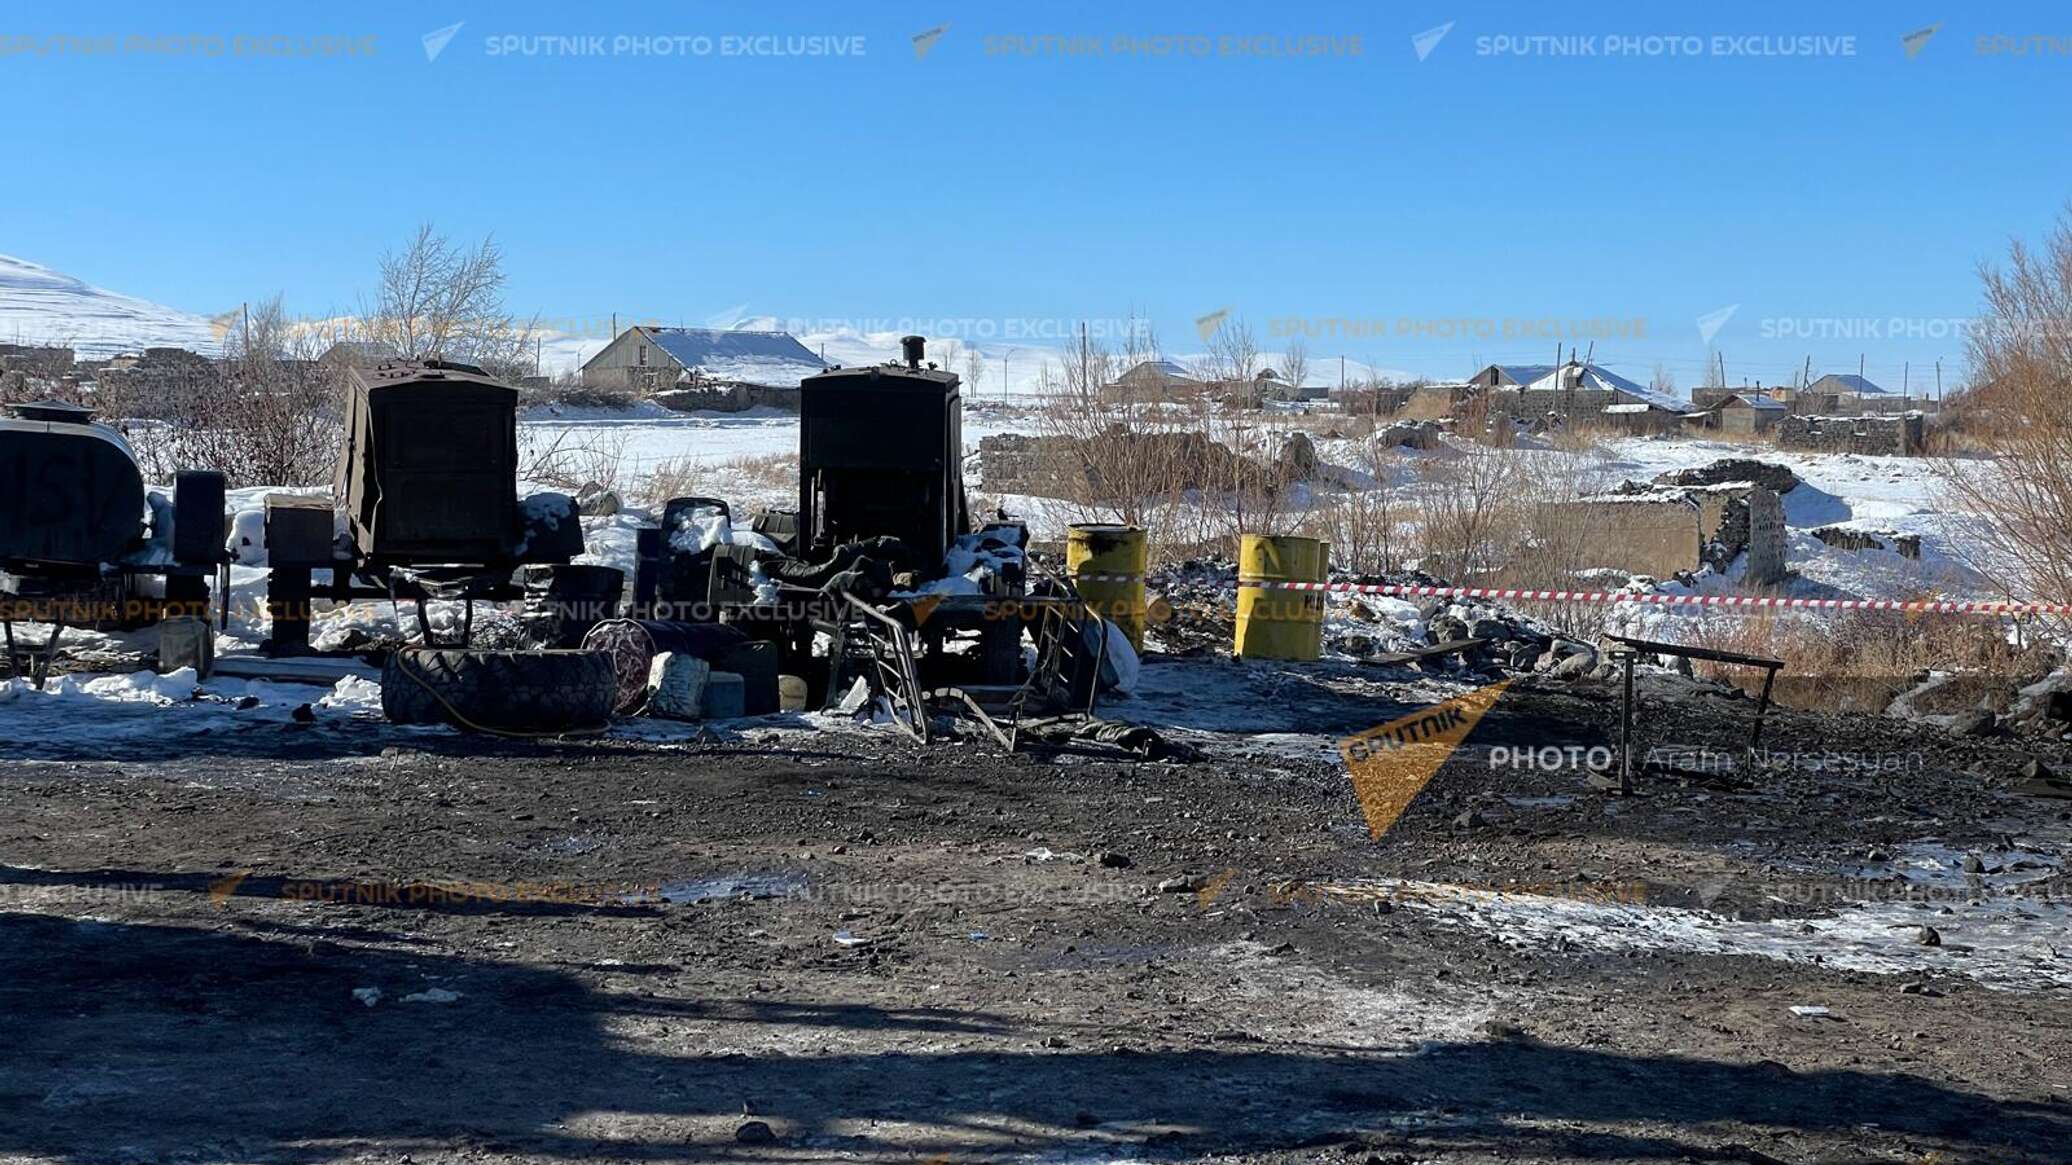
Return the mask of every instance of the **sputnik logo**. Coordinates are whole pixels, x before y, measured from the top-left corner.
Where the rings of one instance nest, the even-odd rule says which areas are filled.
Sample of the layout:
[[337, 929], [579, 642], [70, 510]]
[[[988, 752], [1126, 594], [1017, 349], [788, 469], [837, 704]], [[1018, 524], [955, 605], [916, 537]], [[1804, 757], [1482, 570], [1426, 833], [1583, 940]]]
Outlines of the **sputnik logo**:
[[1411, 38], [1413, 47], [1420, 62], [1425, 61], [1454, 26], [1456, 22], [1450, 21], [1444, 24], [1413, 35]]
[[1208, 342], [1222, 326], [1229, 314], [1229, 308], [1222, 308], [1195, 319], [1195, 325], [1203, 343]]
[[923, 60], [951, 26], [946, 23], [914, 35], [912, 39], [916, 60]]
[[1715, 336], [1735, 314], [1741, 305], [1737, 303], [1720, 308], [1697, 317], [1696, 322], [1703, 343], [1710, 346]]
[[1513, 681], [1504, 680], [1342, 740], [1338, 743], [1351, 775], [1356, 796], [1375, 840], [1388, 831]]
[[247, 869], [214, 881], [210, 885], [208, 893], [211, 902], [219, 909], [225, 909], [229, 898], [235, 895], [242, 883], [251, 876], [253, 871]]
[[1908, 61], [1916, 59], [1930, 40], [1940, 30], [1940, 22], [1933, 25], [1920, 29], [1906, 35], [1901, 40]]
[[423, 34], [421, 40], [428, 63], [436, 61], [466, 22], [457, 22], [451, 25]]

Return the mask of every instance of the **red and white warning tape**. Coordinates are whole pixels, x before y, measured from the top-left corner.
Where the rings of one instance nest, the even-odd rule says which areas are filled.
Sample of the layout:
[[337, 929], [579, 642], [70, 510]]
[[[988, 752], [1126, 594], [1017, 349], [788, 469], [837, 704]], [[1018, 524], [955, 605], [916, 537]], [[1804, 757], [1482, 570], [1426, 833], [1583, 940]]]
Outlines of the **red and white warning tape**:
[[[1405, 585], [1240, 580], [1239, 587], [1274, 590], [1430, 598], [1466, 598], [1545, 603], [1615, 604], [1630, 603], [1666, 606], [1883, 611], [1926, 614], [2031, 615], [2072, 615], [2072, 604], [2025, 602], [1970, 602], [1816, 599], [1752, 596], [1426, 586]], [[1074, 582], [1136, 582], [1141, 578], [1133, 575], [1079, 575]]]

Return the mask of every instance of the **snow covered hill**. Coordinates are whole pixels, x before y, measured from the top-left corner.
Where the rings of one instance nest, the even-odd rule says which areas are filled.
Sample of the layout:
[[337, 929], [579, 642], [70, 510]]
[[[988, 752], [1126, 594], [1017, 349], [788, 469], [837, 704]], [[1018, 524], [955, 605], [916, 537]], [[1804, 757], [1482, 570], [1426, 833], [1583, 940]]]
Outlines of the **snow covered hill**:
[[81, 358], [101, 358], [154, 346], [178, 347], [213, 355], [220, 348], [220, 331], [206, 318], [100, 288], [35, 263], [0, 253], [0, 343], [45, 343], [72, 347]]

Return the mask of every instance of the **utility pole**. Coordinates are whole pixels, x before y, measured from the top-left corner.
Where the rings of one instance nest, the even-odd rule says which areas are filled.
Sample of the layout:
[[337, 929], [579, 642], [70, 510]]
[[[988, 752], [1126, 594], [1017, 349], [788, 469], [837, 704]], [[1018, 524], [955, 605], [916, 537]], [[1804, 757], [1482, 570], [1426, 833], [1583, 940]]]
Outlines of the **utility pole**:
[[1087, 329], [1085, 321], [1080, 323], [1080, 354], [1081, 368], [1080, 391], [1088, 399], [1092, 399], [1095, 393], [1088, 382], [1090, 374]]

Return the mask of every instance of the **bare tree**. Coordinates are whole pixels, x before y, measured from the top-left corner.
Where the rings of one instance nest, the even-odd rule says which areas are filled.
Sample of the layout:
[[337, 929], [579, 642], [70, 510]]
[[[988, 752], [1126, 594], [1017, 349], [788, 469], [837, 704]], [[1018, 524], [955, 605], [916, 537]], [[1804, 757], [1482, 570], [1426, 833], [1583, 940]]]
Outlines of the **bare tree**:
[[537, 319], [520, 326], [503, 304], [504, 276], [501, 248], [488, 236], [472, 247], [457, 245], [426, 222], [402, 251], [385, 253], [380, 260], [378, 289], [372, 304], [363, 310], [360, 328], [366, 339], [388, 344], [407, 359], [442, 359], [479, 365], [495, 375], [513, 379], [530, 373]]
[[1197, 377], [1214, 389], [1237, 394], [1240, 407], [1248, 403], [1260, 365], [1260, 352], [1249, 325], [1241, 320], [1228, 319], [1207, 338], [1208, 352], [1194, 364]]
[[1654, 368], [1650, 387], [1659, 392], [1672, 393], [1676, 390], [1675, 379], [1666, 366], [1658, 362]]
[[1310, 362], [1307, 344], [1302, 338], [1296, 338], [1289, 343], [1283, 355], [1280, 372], [1290, 391], [1299, 397], [1299, 392], [1308, 375]]
[[2072, 601], [2072, 206], [2067, 206], [2038, 252], [2018, 240], [2012, 245], [2007, 269], [1981, 266], [1986, 311], [1968, 341], [1973, 383], [1968, 404], [1995, 414], [1985, 430], [1999, 455], [1994, 460], [1943, 458], [1937, 470], [1953, 507], [1978, 516], [1971, 528], [1974, 564], [2011, 590], [2022, 590], [2053, 602]]
[[965, 369], [966, 391], [975, 396], [979, 395], [985, 367], [984, 358], [977, 348], [967, 346], [965, 352]]

